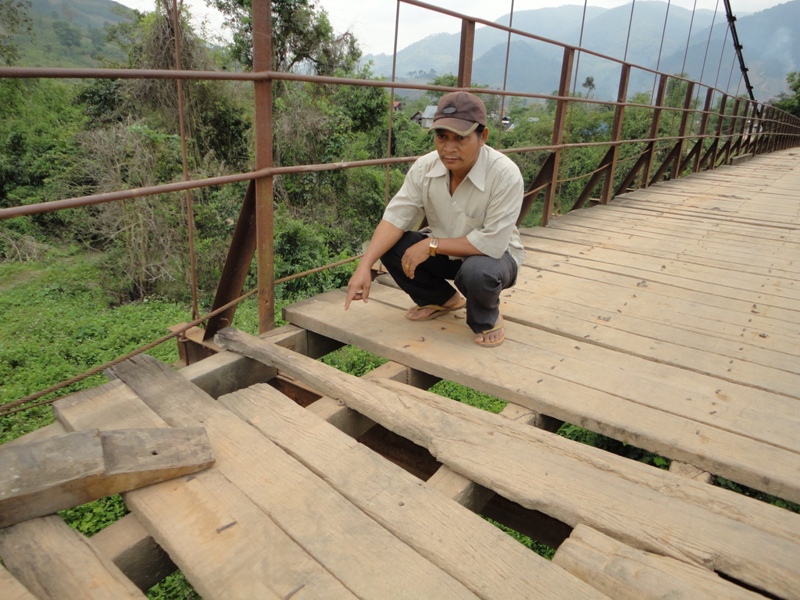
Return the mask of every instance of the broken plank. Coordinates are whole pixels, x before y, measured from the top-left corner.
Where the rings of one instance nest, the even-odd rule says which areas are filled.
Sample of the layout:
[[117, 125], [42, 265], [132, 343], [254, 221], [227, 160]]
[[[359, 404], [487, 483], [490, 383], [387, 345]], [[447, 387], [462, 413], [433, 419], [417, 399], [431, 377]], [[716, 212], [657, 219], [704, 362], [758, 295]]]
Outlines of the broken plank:
[[632, 548], [585, 525], [578, 525], [558, 549], [553, 559], [554, 563], [616, 600], [640, 600], [644, 598], [661, 598], [693, 600], [757, 600], [765, 597], [734, 584], [705, 569], [668, 557]]
[[135, 429], [101, 432], [96, 430], [70, 433], [26, 444], [0, 447], [0, 460], [5, 466], [0, 475], [0, 528], [28, 519], [49, 514], [108, 496], [199, 471], [213, 464], [213, 459], [208, 439], [202, 427], [174, 429]]
[[140, 355], [114, 367], [114, 373], [127, 384], [171, 426], [189, 426], [202, 421], [207, 430], [217, 457], [215, 468], [244, 492], [288, 534], [353, 593], [360, 597], [387, 598], [401, 590], [410, 597], [462, 598], [475, 596], [466, 587], [423, 557], [336, 492], [325, 482], [233, 413], [220, 405], [165, 364], [145, 355]]
[[269, 386], [260, 385], [222, 397], [220, 402], [248, 422], [326, 481], [351, 502], [482, 598], [592, 598], [593, 592], [553, 567], [549, 563], [473, 513], [438, 493], [401, 468], [397, 467], [295, 404]]
[[[169, 555], [204, 600], [237, 600], [241, 598], [267, 599], [284, 597], [301, 588], [308, 598], [318, 597], [350, 599], [354, 596], [291, 539], [241, 491], [213, 466], [206, 471], [126, 493], [123, 500], [156, 541]], [[148, 407], [122, 381], [116, 380], [106, 385], [76, 393], [54, 403], [54, 411], [60, 422], [70, 429], [137, 427], [166, 427], [165, 422]]]
[[[392, 381], [383, 382], [389, 393], [384, 393], [372, 382], [364, 381], [229, 328], [221, 331], [215, 338], [218, 344], [279, 368], [418, 444], [427, 447], [436, 458], [464, 476], [527, 508], [538, 510], [573, 527], [583, 522], [642, 549], [695, 563], [779, 596], [791, 595], [800, 585], [794, 557], [800, 554], [800, 517], [787, 511], [682, 478], [532, 428], [506, 422], [501, 418]], [[660, 506], [656, 515], [651, 506]]]
[[52, 515], [22, 522], [0, 530], [0, 554], [6, 567], [38, 600], [61, 600], [82, 599], [100, 600], [145, 599], [144, 595], [110, 560], [97, 550], [88, 538], [73, 530], [58, 516]]
[[[629, 398], [623, 398], [613, 390], [604, 390], [593, 380], [587, 386], [573, 381], [576, 369], [559, 368], [568, 358], [582, 369], [585, 350], [574, 341], [507, 321], [504, 345], [492, 350], [490, 366], [487, 371], [486, 352], [472, 344], [462, 320], [441, 317], [434, 323], [408, 323], [397, 317], [398, 310], [395, 304], [398, 292], [384, 286], [373, 286], [369, 305], [357, 303], [346, 312], [342, 308], [344, 291], [336, 290], [284, 309], [291, 321], [409, 366], [423, 370], [542, 413], [674, 459], [690, 463], [731, 480], [795, 502], [800, 501], [800, 464], [797, 453], [773, 446], [770, 437], [764, 440], [754, 440], [748, 431], [732, 432], [708, 422], [717, 416], [707, 414], [702, 424], [684, 415], [671, 414], [675, 407], [666, 412], [641, 404], [652, 399], [640, 392]], [[661, 380], [644, 389], [658, 392]], [[710, 380], [707, 388], [713, 392], [720, 387]], [[788, 443], [797, 443], [796, 436], [789, 436]], [[688, 396], [684, 395], [677, 398], [685, 404]]]

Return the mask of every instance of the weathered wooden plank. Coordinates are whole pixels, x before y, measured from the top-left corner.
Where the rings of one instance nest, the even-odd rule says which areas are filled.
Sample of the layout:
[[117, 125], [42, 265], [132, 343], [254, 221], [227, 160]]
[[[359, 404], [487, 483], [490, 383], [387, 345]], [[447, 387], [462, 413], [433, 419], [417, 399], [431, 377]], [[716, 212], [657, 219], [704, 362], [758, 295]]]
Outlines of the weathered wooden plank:
[[[784, 356], [786, 363], [794, 358], [793, 372], [754, 363], [746, 359], [753, 354], [761, 354], [749, 347], [747, 355], [742, 344], [726, 343], [704, 335], [671, 327], [669, 323], [648, 322], [609, 311], [563, 304], [522, 289], [516, 289], [505, 295], [503, 307], [505, 318], [518, 323], [540, 328], [613, 351], [707, 376], [731, 383], [745, 385], [755, 389], [792, 398], [800, 397], [800, 363], [796, 357]], [[631, 359], [620, 356], [620, 367], [625, 368]], [[720, 345], [729, 354], [721, 354], [716, 351]], [[700, 345], [704, 348], [692, 348], [690, 344]], [[635, 329], [632, 333], [624, 329]]]
[[[800, 310], [800, 301], [793, 290], [780, 287], [781, 281], [763, 275], [738, 276], [724, 269], [700, 268], [680, 260], [655, 258], [636, 253], [635, 247], [627, 252], [587, 246], [579, 247], [569, 242], [560, 242], [550, 239], [541, 241], [542, 233], [537, 237], [522, 236], [523, 245], [530, 251], [525, 264], [542, 268], [556, 268], [566, 261], [573, 265], [590, 267], [595, 271], [605, 270], [617, 274], [631, 276], [689, 290], [698, 293], [716, 296], [714, 304], [734, 309], [746, 305], [756, 304], [762, 307], [766, 315], [776, 320], [791, 321], [793, 314]], [[536, 250], [540, 250], [539, 256], [531, 256]]]
[[214, 463], [208, 439], [202, 427], [175, 429], [133, 429], [101, 432], [96, 430], [66, 434], [22, 445], [0, 446], [0, 462], [6, 466], [0, 473], [0, 528], [28, 519], [46, 515], [104, 497], [200, 471]]
[[501, 417], [449, 401], [433, 394], [389, 381], [384, 382], [388, 393], [384, 393], [372, 382], [364, 381], [229, 328], [218, 333], [216, 341], [222, 346], [273, 365], [346, 404], [393, 431], [429, 449], [437, 459], [476, 482], [525, 507], [541, 511], [573, 527], [583, 522], [638, 548], [700, 565], [782, 597], [794, 596], [800, 584], [795, 558], [800, 552], [800, 516], [723, 490], [694, 482], [529, 427], [507, 422]]
[[[243, 598], [280, 598], [295, 593], [297, 598], [353, 598], [352, 594], [303, 550], [238, 488], [213, 466], [206, 471], [127, 493], [124, 497], [126, 504], [147, 530], [178, 566], [197, 591], [207, 600], [237, 600]], [[165, 422], [149, 408], [122, 381], [113, 381], [101, 387], [83, 391], [59, 400], [53, 405], [57, 418], [70, 429], [134, 427], [166, 427]], [[212, 438], [212, 449], [218, 454]]]
[[[442, 494], [475, 512], [480, 512], [494, 495], [492, 491], [480, 486], [462, 475], [456, 473], [446, 465], [442, 465], [427, 483]], [[509, 404], [500, 412], [501, 416], [517, 422], [537, 426], [541, 424], [542, 418], [537, 413], [513, 404]]]
[[643, 230], [655, 233], [670, 232], [678, 238], [694, 239], [707, 237], [711, 239], [728, 240], [736, 246], [745, 241], [760, 244], [768, 243], [779, 248], [796, 244], [794, 232], [783, 229], [776, 237], [774, 228], [755, 225], [709, 221], [701, 217], [675, 216], [665, 212], [650, 210], [648, 199], [636, 199], [627, 196], [604, 206], [572, 212], [554, 220], [580, 225], [598, 226], [613, 225], [627, 226], [638, 231]]
[[[760, 341], [745, 340], [743, 328], [730, 326], [727, 335], [718, 321], [704, 320], [696, 314], [686, 319], [672, 311], [664, 311], [664, 306], [657, 301], [650, 307], [651, 297], [642, 297], [640, 293], [620, 290], [609, 290], [606, 296], [604, 286], [597, 288], [598, 296], [588, 295], [582, 287], [573, 287], [569, 277], [549, 273], [534, 283], [529, 280], [504, 295], [504, 311], [516, 319], [515, 303], [520, 303], [537, 312], [536, 323], [545, 328], [571, 335], [579, 339], [589, 339], [597, 343], [627, 350], [629, 346], [636, 347], [640, 338], [651, 345], [637, 351], [656, 359], [678, 364], [688, 363], [697, 366], [703, 354], [708, 354], [705, 362], [721, 360], [727, 365], [722, 373], [723, 377], [745, 380], [738, 373], [742, 366], [756, 372], [764, 367], [768, 373], [775, 371], [800, 375], [800, 358], [794, 349], [798, 342], [784, 336], [783, 343], [791, 352], [782, 352], [780, 342], [773, 348], [764, 347], [776, 339], [761, 332], [749, 336]], [[713, 371], [709, 365], [709, 374], [720, 376], [719, 366]], [[591, 326], [592, 332], [580, 331], [584, 324]], [[685, 351], [692, 355], [691, 361], [685, 360]], [[737, 372], [736, 376], [729, 375], [727, 368]], [[679, 347], [673, 354], [668, 351], [675, 346]], [[611, 340], [605, 341], [610, 334], [616, 336]], [[608, 303], [603, 303], [603, 298], [609, 298]]]
[[326, 481], [355, 505], [482, 598], [528, 598], [543, 597], [572, 599], [593, 597], [592, 591], [564, 573], [473, 513], [438, 493], [401, 468], [394, 465], [298, 406], [269, 386], [262, 385], [221, 397], [220, 402], [240, 416]]
[[744, 589], [705, 569], [671, 558], [632, 548], [587, 526], [579, 525], [558, 549], [553, 559], [554, 563], [616, 600], [640, 600], [644, 598], [661, 598], [695, 600], [717, 600], [721, 598], [728, 600], [752, 600], [763, 599], [762, 595]]
[[0, 563], [0, 596], [5, 600], [37, 600], [29, 590], [6, 570], [4, 566]]
[[244, 492], [315, 559], [358, 597], [389, 598], [400, 589], [409, 597], [434, 597], [438, 598], [475, 597], [462, 584], [423, 557], [353, 505], [321, 479], [261, 434], [167, 366], [144, 354], [114, 367], [114, 373], [124, 381], [171, 426], [190, 426], [202, 421], [212, 442], [217, 460], [215, 468]]
[[[276, 375], [275, 370], [234, 354], [222, 352], [179, 370], [183, 376], [214, 398], [242, 387], [270, 380]], [[342, 345], [332, 340], [323, 338], [313, 333], [291, 325], [287, 325], [265, 333], [259, 336], [274, 343], [312, 357], [318, 358]]]
[[778, 253], [779, 248], [774, 244], [758, 246], [743, 241], [739, 244], [716, 244], [704, 239], [695, 241], [678, 238], [665, 232], [658, 236], [630, 228], [613, 231], [607, 225], [602, 229], [585, 226], [576, 226], [567, 221], [562, 221], [557, 225], [525, 230], [523, 235], [530, 240], [533, 247], [547, 250], [550, 239], [572, 244], [574, 248], [570, 254], [581, 255], [604, 261], [609, 258], [604, 251], [609, 250], [611, 258], [618, 252], [625, 252], [634, 263], [640, 256], [683, 265], [688, 273], [699, 273], [706, 272], [720, 279], [725, 278], [729, 283], [738, 282], [749, 287], [760, 286], [766, 291], [773, 291], [779, 295], [797, 300], [800, 295], [800, 289], [794, 284], [800, 272], [800, 262], [795, 266], [790, 258]]
[[[758, 249], [757, 255], [744, 259], [748, 262], [772, 254], [777, 258], [782, 250], [800, 241], [791, 229], [721, 222], [715, 219], [698, 218], [694, 219], [674, 218], [667, 214], [649, 210], [647, 201], [627, 198], [619, 203], [615, 202], [599, 208], [573, 212], [563, 217], [553, 219], [546, 228], [583, 231], [590, 235], [608, 235], [615, 239], [648, 240], [653, 241], [662, 240], [668, 247], [673, 244], [697, 245], [708, 248], [714, 255], [722, 255], [721, 249], [728, 244], [734, 252], [741, 253], [748, 243]], [[535, 235], [536, 228], [526, 228], [525, 232]], [[790, 257], [784, 256], [784, 261]]]
[[1, 447], [9, 447], [13, 445], [19, 445], [51, 438], [64, 434], [66, 431], [61, 424], [56, 421], [38, 429], [32, 431], [17, 438], [3, 443]]
[[146, 591], [178, 569], [175, 564], [141, 524], [134, 514], [130, 513], [93, 535], [91, 539], [96, 548], [106, 556], [142, 591]]
[[800, 357], [797, 334], [786, 323], [766, 318], [753, 305], [739, 306], [735, 311], [713, 306], [714, 298], [690, 293], [665, 285], [627, 277], [617, 277], [612, 274], [601, 276], [584, 268], [574, 268], [570, 265], [560, 264], [558, 271], [538, 270], [530, 271], [523, 266], [518, 285], [514, 289], [578, 305], [583, 305], [598, 311], [598, 316], [619, 316], [665, 323], [681, 332], [688, 331], [705, 336], [711, 340], [722, 339], [744, 349], [754, 348], [759, 350], [773, 366], [792, 372], [798, 371], [796, 357]]
[[[744, 419], [737, 422], [735, 413], [705, 414], [703, 423], [673, 412], [691, 404], [686, 398], [694, 397], [696, 390], [680, 395], [667, 405], [656, 410], [643, 404], [659, 393], [664, 380], [651, 380], [628, 399], [592, 380], [585, 385], [574, 382], [575, 371], [589, 366], [584, 357], [589, 346], [535, 329], [531, 329], [506, 321], [506, 343], [492, 351], [489, 369], [486, 364], [487, 353], [471, 344], [468, 329], [456, 319], [439, 319], [434, 323], [409, 324], [397, 316], [397, 309], [383, 305], [382, 297], [396, 298], [397, 291], [373, 287], [370, 304], [357, 303], [343, 312], [344, 291], [334, 291], [285, 309], [286, 318], [299, 325], [310, 328], [397, 361], [546, 414], [675, 459], [690, 463], [732, 480], [793, 501], [800, 501], [800, 462], [797, 454], [772, 445], [773, 432], [764, 440], [753, 440]], [[613, 373], [622, 379], [634, 373], [614, 370], [615, 357], [606, 357], [612, 362], [593, 366], [609, 367], [604, 381]], [[719, 423], [738, 425], [739, 433], [713, 423], [716, 417]], [[713, 395], [721, 387], [714, 382], [708, 387]], [[757, 406], [742, 406], [743, 411], [758, 410]], [[791, 435], [786, 444], [796, 443], [796, 436]]]
[[22, 522], [0, 530], [0, 554], [6, 567], [38, 600], [100, 599], [145, 599], [144, 595], [109, 559], [97, 551], [89, 539], [72, 529], [58, 516], [52, 515]]

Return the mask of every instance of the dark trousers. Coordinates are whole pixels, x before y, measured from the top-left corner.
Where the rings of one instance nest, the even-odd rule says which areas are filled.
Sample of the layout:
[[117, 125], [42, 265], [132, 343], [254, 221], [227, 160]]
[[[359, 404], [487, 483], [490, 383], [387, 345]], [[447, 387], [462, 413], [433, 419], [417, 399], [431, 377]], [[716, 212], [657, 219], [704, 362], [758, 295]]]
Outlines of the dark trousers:
[[430, 304], [444, 305], [456, 292], [448, 280], [454, 281], [456, 287], [466, 299], [467, 323], [474, 333], [486, 331], [494, 327], [499, 317], [499, 299], [501, 291], [514, 285], [518, 270], [517, 264], [507, 251], [500, 259], [479, 255], [467, 257], [463, 260], [452, 260], [446, 255], [435, 255], [416, 267], [414, 280], [409, 278], [403, 272], [401, 261], [406, 249], [428, 236], [416, 231], [405, 232], [401, 240], [382, 257], [382, 263], [401, 289], [406, 292], [417, 305], [422, 306]]

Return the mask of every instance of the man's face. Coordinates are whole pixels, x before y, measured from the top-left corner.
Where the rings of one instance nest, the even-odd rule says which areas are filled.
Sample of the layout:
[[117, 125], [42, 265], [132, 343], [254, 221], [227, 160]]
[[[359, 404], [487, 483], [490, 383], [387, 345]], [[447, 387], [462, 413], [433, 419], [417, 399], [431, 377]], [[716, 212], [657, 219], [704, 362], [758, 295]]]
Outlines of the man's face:
[[435, 129], [435, 146], [440, 158], [448, 170], [452, 171], [456, 176], [462, 178], [466, 176], [476, 161], [488, 135], [488, 129], [484, 129], [480, 135], [474, 132], [464, 137], [446, 129]]

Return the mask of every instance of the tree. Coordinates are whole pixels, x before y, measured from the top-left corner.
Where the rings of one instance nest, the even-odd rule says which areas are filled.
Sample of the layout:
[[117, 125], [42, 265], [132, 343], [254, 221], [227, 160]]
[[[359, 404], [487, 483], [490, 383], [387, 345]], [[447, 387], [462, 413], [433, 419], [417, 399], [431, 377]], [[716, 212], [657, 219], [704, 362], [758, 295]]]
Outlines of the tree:
[[587, 90], [586, 98], [588, 99], [592, 97], [592, 94], [596, 87], [594, 77], [592, 76], [587, 76], [583, 82], [582, 87]]
[[795, 116], [800, 118], [800, 72], [790, 72], [787, 76], [786, 80], [792, 95], [783, 92], [779, 94], [778, 99], [771, 102], [774, 106]]
[[[315, 4], [309, 0], [272, 0], [272, 41], [273, 69], [290, 72], [301, 67], [316, 74], [333, 74], [337, 69], [352, 70], [362, 55], [354, 37], [348, 33], [336, 37], [325, 10], [316, 10]], [[235, 59], [248, 68], [252, 68], [252, 19], [251, 14], [252, 0], [211, 0], [212, 4], [225, 16], [225, 24], [233, 33], [232, 52]]]
[[53, 28], [61, 44], [67, 48], [71, 54], [73, 48], [80, 47], [82, 38], [82, 33], [81, 29], [67, 22], [59, 20], [53, 23]]
[[28, 14], [30, 6], [30, 0], [0, 0], [0, 60], [7, 65], [11, 65], [19, 59], [18, 49], [13, 36], [23, 31], [32, 34], [32, 23]]

